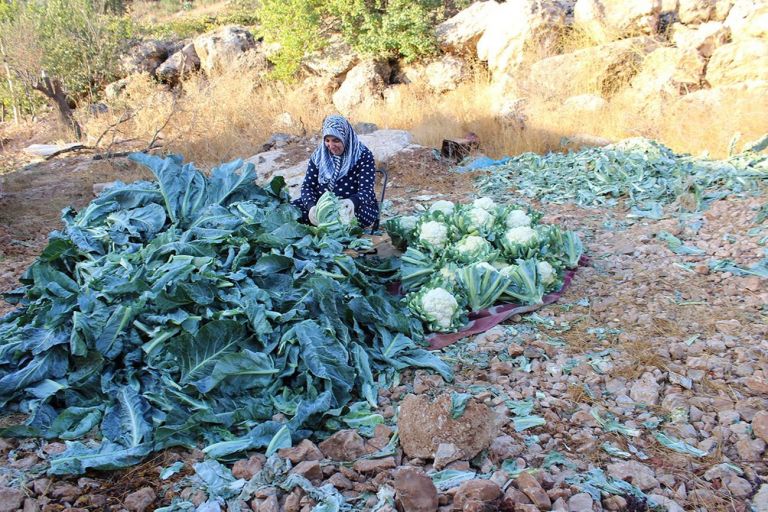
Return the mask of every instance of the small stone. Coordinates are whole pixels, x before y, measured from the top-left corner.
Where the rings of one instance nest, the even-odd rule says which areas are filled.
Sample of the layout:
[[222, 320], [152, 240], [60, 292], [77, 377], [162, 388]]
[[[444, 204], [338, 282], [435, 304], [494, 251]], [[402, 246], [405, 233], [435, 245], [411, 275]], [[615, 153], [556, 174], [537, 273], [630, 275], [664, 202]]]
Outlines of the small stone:
[[645, 465], [635, 461], [626, 461], [607, 465], [608, 474], [612, 477], [627, 481], [638, 487], [642, 490], [647, 490], [655, 488], [659, 483], [655, 477], [652, 469]]
[[752, 500], [752, 504], [755, 512], [768, 512], [768, 484], [762, 484], [758, 491]]
[[563, 498], [557, 498], [553, 503], [552, 507], [552, 511], [555, 512], [568, 512], [568, 506], [566, 503]]
[[463, 452], [452, 443], [440, 443], [435, 453], [433, 465], [435, 469], [440, 470], [452, 462], [465, 458]]
[[297, 446], [278, 450], [278, 454], [281, 458], [285, 458], [291, 461], [295, 465], [303, 461], [320, 460], [324, 458], [323, 454], [313, 442], [307, 439], [303, 439]]
[[325, 482], [330, 484], [339, 490], [349, 490], [353, 488], [353, 482], [347, 477], [340, 473], [335, 473], [328, 478]]
[[739, 456], [743, 461], [756, 462], [761, 460], [761, 456], [766, 447], [766, 443], [760, 438], [752, 440], [745, 438], [743, 438], [736, 442], [735, 446]]
[[677, 503], [673, 500], [665, 496], [657, 494], [650, 494], [649, 497], [655, 502], [661, 506], [668, 512], [684, 512], [684, 509]]
[[479, 505], [483, 506], [498, 499], [501, 494], [501, 490], [497, 484], [488, 480], [474, 479], [463, 482], [459, 487], [454, 496], [453, 506], [454, 510], [467, 510], [467, 506], [474, 506]]
[[56, 442], [47, 443], [43, 448], [44, 452], [49, 455], [54, 455], [62, 453], [66, 450], [66, 446], [64, 443]]
[[45, 496], [49, 490], [51, 485], [51, 480], [47, 478], [42, 478], [32, 481], [32, 489], [36, 496]]
[[362, 437], [353, 429], [348, 429], [337, 432], [319, 444], [319, 449], [326, 457], [336, 461], [353, 461], [366, 453], [365, 443]]
[[395, 499], [403, 510], [410, 512], [433, 512], [437, 510], [438, 504], [438, 499], [437, 490], [431, 478], [415, 469], [407, 468], [403, 468], [396, 473], [394, 482], [395, 494]]
[[611, 495], [603, 499], [603, 507], [607, 510], [615, 512], [623, 511], [627, 509], [627, 500], [620, 496], [615, 495]]
[[276, 495], [272, 495], [267, 497], [263, 499], [255, 499], [251, 501], [251, 508], [253, 512], [280, 512], [280, 507], [278, 499]]
[[751, 423], [752, 430], [754, 434], [757, 438], [761, 439], [768, 444], [768, 411], [761, 411], [756, 413]]
[[299, 475], [314, 483], [319, 482], [323, 477], [323, 473], [320, 464], [317, 460], [308, 460], [301, 462], [293, 468], [291, 469], [290, 473]]
[[592, 510], [593, 500], [589, 494], [585, 493], [580, 493], [572, 495], [568, 502], [568, 512], [580, 512], [585, 511]]
[[752, 492], [752, 487], [750, 483], [746, 479], [736, 476], [734, 476], [725, 482], [725, 485], [728, 490], [735, 498], [742, 499], [748, 497]]
[[50, 493], [51, 497], [62, 502], [72, 503], [82, 494], [82, 490], [76, 486], [65, 482], [58, 482], [52, 486]]
[[0, 488], [0, 512], [12, 512], [22, 507], [25, 496], [21, 490], [12, 488]]
[[529, 472], [523, 472], [517, 477], [516, 482], [517, 487], [525, 494], [529, 497], [533, 504], [542, 509], [547, 509], [551, 507], [551, 500], [539, 483]]
[[435, 375], [422, 371], [417, 371], [413, 383], [414, 393], [421, 394], [433, 389], [434, 389], [444, 386], [444, 381], [440, 375]]
[[39, 512], [40, 508], [39, 504], [37, 500], [33, 498], [26, 498], [23, 503], [22, 512]]
[[144, 487], [136, 491], [127, 495], [124, 501], [124, 505], [127, 510], [135, 512], [142, 512], [152, 505], [156, 498], [157, 497], [154, 490], [150, 487]]
[[258, 455], [254, 455], [247, 459], [241, 459], [235, 462], [232, 469], [232, 473], [235, 478], [249, 480], [262, 469], [262, 461]]
[[645, 373], [642, 377], [633, 384], [630, 390], [630, 396], [634, 401], [648, 405], [654, 405], [658, 403], [660, 387], [653, 375], [650, 373]]
[[393, 457], [386, 457], [384, 458], [367, 460], [363, 459], [355, 461], [353, 465], [354, 470], [360, 473], [375, 473], [396, 467], [396, 465]]

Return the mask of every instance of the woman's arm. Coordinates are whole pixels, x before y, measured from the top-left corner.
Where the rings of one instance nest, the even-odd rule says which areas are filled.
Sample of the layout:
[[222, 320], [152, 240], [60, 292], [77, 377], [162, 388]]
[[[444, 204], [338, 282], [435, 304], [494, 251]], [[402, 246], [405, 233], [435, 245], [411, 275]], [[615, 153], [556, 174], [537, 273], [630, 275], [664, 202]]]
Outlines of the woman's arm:
[[375, 162], [371, 151], [366, 148], [363, 152], [360, 159], [356, 162], [355, 167], [357, 182], [357, 192], [349, 197], [355, 205], [355, 213], [361, 225], [366, 226], [372, 225], [379, 216], [378, 205], [374, 189], [375, 173]]
[[319, 171], [315, 164], [310, 160], [305, 177], [302, 184], [301, 191], [301, 195], [300, 199], [304, 207], [303, 210], [308, 212], [311, 207], [315, 206], [320, 196], [320, 188], [318, 180]]

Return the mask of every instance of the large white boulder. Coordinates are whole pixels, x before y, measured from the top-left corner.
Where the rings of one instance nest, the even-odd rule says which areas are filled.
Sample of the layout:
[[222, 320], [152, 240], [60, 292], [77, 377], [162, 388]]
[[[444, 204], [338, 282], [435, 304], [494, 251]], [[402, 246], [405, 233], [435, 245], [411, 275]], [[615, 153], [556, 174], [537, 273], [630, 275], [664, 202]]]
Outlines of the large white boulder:
[[468, 67], [464, 60], [455, 56], [450, 55], [446, 55], [426, 66], [425, 71], [426, 78], [429, 85], [434, 91], [439, 93], [456, 89], [461, 82], [467, 77]]
[[172, 84], [176, 83], [184, 76], [196, 71], [200, 68], [200, 60], [196, 52], [193, 44], [189, 43], [180, 50], [176, 52], [161, 64], [156, 70], [156, 76], [160, 81]]
[[193, 42], [195, 51], [200, 60], [200, 67], [206, 74], [210, 74], [214, 71], [228, 69], [236, 63], [239, 56], [254, 47], [256, 43], [252, 34], [242, 26], [230, 25], [196, 37]]
[[303, 59], [302, 64], [307, 71], [315, 75], [335, 77], [342, 76], [354, 67], [359, 61], [358, 57], [350, 46], [342, 38], [332, 38], [327, 46], [321, 50], [313, 53]]
[[710, 21], [697, 26], [688, 26], [678, 23], [674, 24], [670, 29], [671, 39], [675, 46], [681, 49], [693, 49], [699, 53], [704, 57], [710, 57], [716, 49], [728, 42], [730, 38], [730, 29], [721, 22], [715, 21]]
[[722, 46], [714, 52], [707, 67], [706, 80], [712, 87], [716, 87], [741, 82], [753, 80], [768, 80], [768, 40], [753, 38], [742, 40]]
[[657, 32], [662, 8], [661, 0], [578, 0], [574, 7], [574, 25], [582, 30], [596, 41], [602, 43], [639, 35], [652, 35]]
[[764, 0], [737, 0], [734, 4], [725, 20], [725, 24], [731, 31], [734, 42], [744, 39], [749, 39], [754, 37], [768, 39], [768, 3]]
[[436, 27], [435, 33], [440, 47], [446, 53], [475, 54], [477, 43], [488, 26], [500, 13], [500, 4], [491, 0], [476, 2]]
[[175, 52], [178, 48], [175, 43], [171, 42], [154, 40], [147, 40], [139, 43], [131, 47], [126, 54], [121, 57], [120, 62], [120, 67], [124, 74], [128, 75], [142, 73], [148, 73], [154, 76], [156, 69], [168, 58], [169, 54]]
[[477, 56], [482, 61], [486, 61], [495, 81], [516, 73], [524, 60], [527, 52], [532, 51], [541, 54], [546, 54], [554, 50], [560, 39], [565, 22], [566, 12], [561, 3], [555, 0], [519, 0], [501, 4], [494, 12], [477, 44]]
[[364, 105], [370, 105], [383, 98], [382, 93], [386, 87], [391, 70], [389, 65], [385, 62], [381, 61], [367, 60], [353, 67], [347, 74], [343, 82], [332, 98], [335, 106], [343, 115], [349, 115], [355, 108]]
[[568, 97], [581, 94], [598, 94], [604, 98], [608, 98], [627, 85], [641, 67], [645, 56], [658, 47], [658, 43], [649, 37], [637, 37], [614, 42], [540, 60], [532, 65], [528, 77], [529, 85], [537, 87], [537, 92], [542, 98], [563, 100]]

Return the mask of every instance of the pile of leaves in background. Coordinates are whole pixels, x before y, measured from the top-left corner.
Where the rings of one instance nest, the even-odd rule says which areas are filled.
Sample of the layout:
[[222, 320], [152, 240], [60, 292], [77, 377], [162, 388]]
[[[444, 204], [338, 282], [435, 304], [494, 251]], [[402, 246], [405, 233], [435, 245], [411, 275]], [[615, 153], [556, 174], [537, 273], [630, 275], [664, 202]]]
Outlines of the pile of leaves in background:
[[224, 458], [243, 450], [267, 447], [268, 454], [314, 432], [365, 419], [371, 425], [384, 420], [369, 409], [377, 404], [377, 388], [390, 385], [407, 366], [430, 367], [450, 381], [451, 369], [417, 344], [423, 334], [420, 324], [395, 297], [388, 294], [377, 276], [391, 274], [384, 265], [361, 261], [344, 254], [345, 246], [359, 244], [352, 230], [328, 217], [319, 228], [298, 224], [299, 211], [289, 203], [281, 177], [264, 189], [254, 185], [255, 169], [238, 161], [222, 165], [207, 176], [176, 156], [165, 159], [139, 154], [131, 158], [153, 170], [157, 181], [111, 187], [81, 212], [63, 211], [64, 230], [51, 233], [48, 245], [22, 278], [23, 286], [6, 296], [20, 307], [0, 320], [0, 403], [4, 410], [29, 414], [25, 424], [5, 428], [0, 435], [67, 439], [67, 450], [51, 460], [50, 474], [82, 473], [88, 469], [114, 469], [135, 464], [151, 452], [172, 446], [206, 446], [204, 450], [212, 458]]
[[408, 305], [413, 313], [423, 320], [427, 329], [436, 332], [454, 332], [466, 324], [469, 312], [478, 312], [501, 302], [530, 305], [542, 303], [544, 294], [561, 289], [565, 270], [576, 268], [583, 253], [583, 246], [576, 232], [561, 230], [558, 226], [539, 224], [541, 214], [521, 206], [496, 204], [492, 199], [483, 196], [471, 204], [457, 205], [449, 201], [438, 201], [432, 204], [428, 211], [418, 216], [403, 216], [388, 220], [385, 227], [393, 241], [405, 251], [401, 258], [401, 278]]
[[505, 195], [510, 188], [517, 189], [522, 195], [553, 203], [573, 202], [585, 206], [612, 206], [617, 204], [619, 198], [626, 198], [635, 215], [656, 218], [663, 216], [663, 207], [677, 201], [682, 210], [695, 211], [702, 209], [711, 201], [722, 198], [729, 193], [750, 193], [762, 189], [768, 181], [768, 155], [759, 153], [768, 146], [768, 135], [762, 139], [745, 147], [742, 152], [720, 161], [676, 154], [670, 149], [655, 141], [641, 138], [628, 139], [605, 147], [590, 147], [577, 152], [540, 154], [527, 153], [511, 158], [507, 163], [493, 167], [489, 173], [478, 178], [477, 184], [481, 192], [488, 195]]

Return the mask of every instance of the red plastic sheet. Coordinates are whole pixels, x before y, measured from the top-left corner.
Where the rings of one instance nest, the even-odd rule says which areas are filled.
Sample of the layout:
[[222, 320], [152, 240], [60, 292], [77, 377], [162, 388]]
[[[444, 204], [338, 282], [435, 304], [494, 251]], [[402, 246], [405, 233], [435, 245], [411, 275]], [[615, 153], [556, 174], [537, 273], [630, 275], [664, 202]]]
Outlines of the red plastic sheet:
[[[539, 309], [544, 306], [554, 303], [562, 296], [569, 286], [576, 272], [576, 269], [564, 272], [562, 288], [556, 292], [545, 295], [541, 304], [522, 306], [518, 304], [502, 304], [470, 314], [470, 322], [459, 331], [454, 333], [434, 334], [428, 336], [426, 340], [429, 344], [429, 350], [438, 350], [448, 346], [468, 336], [479, 334], [488, 330], [515, 315], [531, 312]], [[581, 264], [586, 264], [586, 258], [582, 258]]]

